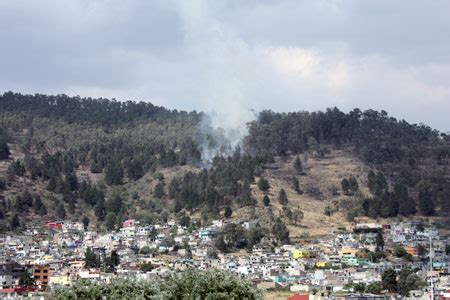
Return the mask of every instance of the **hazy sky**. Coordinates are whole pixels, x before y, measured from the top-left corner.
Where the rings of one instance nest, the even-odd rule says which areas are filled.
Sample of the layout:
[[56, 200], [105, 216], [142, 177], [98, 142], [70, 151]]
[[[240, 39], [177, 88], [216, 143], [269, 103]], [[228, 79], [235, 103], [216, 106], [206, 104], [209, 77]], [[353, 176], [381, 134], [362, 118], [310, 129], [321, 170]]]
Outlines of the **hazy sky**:
[[395, 116], [413, 122], [423, 122], [444, 131], [450, 130], [450, 1], [332, 0], [289, 1], [235, 0], [228, 1], [120, 0], [114, 1], [70, 0], [0, 0], [0, 91], [10, 90], [28, 93], [49, 93], [150, 101], [170, 108], [208, 110], [214, 109], [229, 122], [238, 123], [251, 117], [250, 109], [260, 110], [266, 108], [278, 111], [316, 110], [334, 106], [346, 111], [355, 107], [383, 109]]

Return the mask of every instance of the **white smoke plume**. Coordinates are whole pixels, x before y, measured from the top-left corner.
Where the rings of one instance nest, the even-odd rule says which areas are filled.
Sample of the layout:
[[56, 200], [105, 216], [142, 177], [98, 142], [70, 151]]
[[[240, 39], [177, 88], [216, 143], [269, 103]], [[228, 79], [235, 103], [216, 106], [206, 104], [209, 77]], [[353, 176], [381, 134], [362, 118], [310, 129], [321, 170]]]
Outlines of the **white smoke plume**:
[[195, 137], [200, 144], [203, 163], [209, 163], [217, 155], [229, 155], [239, 146], [247, 132], [246, 124], [255, 118], [255, 114], [251, 110], [252, 97], [246, 92], [248, 83], [255, 75], [247, 73], [252, 60], [252, 52], [246, 43], [215, 18], [214, 9], [221, 9], [209, 6], [211, 2], [196, 0], [194, 1], [182, 1], [179, 7], [180, 15], [182, 20], [186, 47], [189, 52], [202, 66], [199, 71], [204, 81], [204, 86], [199, 86], [198, 96], [206, 110], [206, 115], [200, 124]]

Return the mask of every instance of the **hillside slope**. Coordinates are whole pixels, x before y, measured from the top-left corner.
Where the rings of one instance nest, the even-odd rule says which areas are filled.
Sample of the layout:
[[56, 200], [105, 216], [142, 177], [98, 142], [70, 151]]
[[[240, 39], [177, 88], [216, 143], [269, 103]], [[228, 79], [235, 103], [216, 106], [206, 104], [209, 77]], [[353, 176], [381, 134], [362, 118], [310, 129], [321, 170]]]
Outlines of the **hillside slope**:
[[[237, 149], [229, 156], [217, 156], [203, 169], [201, 153], [207, 147], [221, 146], [213, 129], [206, 133], [197, 130], [204, 114], [195, 112], [171, 111], [148, 103], [120, 102], [103, 99], [6, 93], [0, 99], [0, 222], [3, 230], [16, 230], [28, 224], [54, 219], [90, 220], [91, 225], [114, 230], [126, 217], [151, 222], [189, 215], [203, 224], [231, 213], [231, 219], [257, 222], [269, 231], [279, 218], [288, 226], [293, 239], [327, 234], [334, 230], [347, 227], [355, 218], [446, 218], [450, 210], [450, 174], [448, 170], [450, 159], [450, 138], [428, 127], [396, 120], [383, 112], [354, 110], [346, 114], [335, 108], [322, 112], [275, 113], [263, 110], [257, 120], [249, 124], [249, 133], [242, 142], [242, 149]], [[259, 184], [261, 178], [268, 180], [270, 189], [263, 192]], [[270, 203], [263, 203], [264, 195], [268, 196]]]

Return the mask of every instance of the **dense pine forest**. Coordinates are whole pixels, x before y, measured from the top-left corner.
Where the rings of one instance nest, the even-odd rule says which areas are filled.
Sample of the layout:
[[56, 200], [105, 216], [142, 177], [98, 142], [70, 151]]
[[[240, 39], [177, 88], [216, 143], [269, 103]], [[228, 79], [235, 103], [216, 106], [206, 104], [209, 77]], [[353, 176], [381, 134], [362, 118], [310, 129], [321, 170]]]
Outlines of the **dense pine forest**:
[[[17, 230], [30, 220], [78, 218], [111, 229], [128, 217], [143, 217], [149, 222], [174, 216], [187, 219], [191, 214], [219, 215], [224, 211], [227, 217], [240, 208], [255, 206], [259, 201], [252, 190], [255, 185], [264, 193], [263, 206], [271, 206], [267, 191], [271, 186], [263, 176], [275, 161], [296, 157], [293, 168], [295, 173], [290, 184], [298, 194], [302, 194], [302, 176], [308, 176], [305, 157], [327, 159], [332, 151], [341, 150], [348, 152], [364, 162], [371, 170], [360, 179], [349, 173], [337, 188], [340, 192], [341, 206], [349, 220], [362, 215], [372, 218], [421, 215], [426, 216], [447, 216], [450, 210], [450, 178], [448, 172], [450, 148], [450, 137], [425, 125], [417, 125], [393, 118], [385, 112], [352, 110], [347, 114], [336, 108], [315, 112], [278, 113], [262, 110], [256, 120], [248, 124], [248, 134], [230, 156], [217, 155], [207, 167], [202, 162], [202, 149], [198, 137], [203, 113], [169, 110], [149, 103], [73, 97], [66, 96], [28, 95], [8, 92], [0, 96], [0, 215], [2, 230]], [[289, 201], [283, 189], [278, 193], [278, 200], [290, 218], [299, 212], [286, 206]], [[151, 190], [144, 200], [140, 189], [144, 188]], [[284, 230], [282, 222], [277, 219], [274, 225]], [[360, 187], [364, 183], [370, 192], [365, 194]], [[206, 138], [214, 145], [214, 135]]]

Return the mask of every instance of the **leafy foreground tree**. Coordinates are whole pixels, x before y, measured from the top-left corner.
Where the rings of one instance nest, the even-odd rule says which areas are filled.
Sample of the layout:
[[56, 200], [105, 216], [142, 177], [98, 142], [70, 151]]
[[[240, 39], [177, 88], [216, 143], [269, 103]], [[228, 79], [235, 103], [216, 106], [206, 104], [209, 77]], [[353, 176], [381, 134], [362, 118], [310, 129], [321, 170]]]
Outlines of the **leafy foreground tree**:
[[67, 288], [55, 290], [52, 299], [250, 299], [262, 299], [262, 294], [260, 290], [252, 288], [249, 283], [230, 274], [223, 271], [215, 270], [204, 272], [189, 270], [188, 271], [172, 275], [168, 280], [164, 281], [159, 280], [145, 281], [140, 281], [121, 279], [113, 280], [109, 285], [82, 280], [76, 282], [71, 288]]

